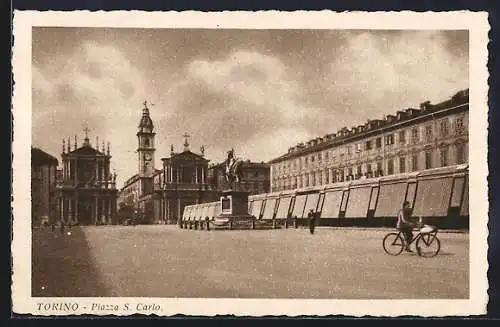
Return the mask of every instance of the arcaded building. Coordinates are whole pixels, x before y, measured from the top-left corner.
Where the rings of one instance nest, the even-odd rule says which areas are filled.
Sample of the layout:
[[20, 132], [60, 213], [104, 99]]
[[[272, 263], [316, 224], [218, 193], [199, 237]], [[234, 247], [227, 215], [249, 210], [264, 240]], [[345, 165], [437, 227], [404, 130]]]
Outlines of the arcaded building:
[[428, 101], [421, 104], [419, 108], [408, 108], [387, 116], [382, 120], [369, 120], [364, 124], [350, 128], [344, 127], [335, 133], [316, 138], [289, 148], [287, 153], [270, 161], [271, 171], [271, 192], [329, 184], [349, 180], [390, 175], [466, 163], [468, 162], [468, 129], [469, 91], [467, 89], [457, 93], [448, 100], [437, 104], [432, 104]]

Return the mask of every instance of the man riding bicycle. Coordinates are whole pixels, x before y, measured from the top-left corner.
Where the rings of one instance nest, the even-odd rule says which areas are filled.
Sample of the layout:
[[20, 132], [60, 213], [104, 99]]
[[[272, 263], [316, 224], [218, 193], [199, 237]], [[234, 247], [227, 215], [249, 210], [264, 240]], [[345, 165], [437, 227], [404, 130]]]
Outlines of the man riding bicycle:
[[402, 209], [401, 208], [398, 214], [397, 229], [404, 234], [406, 241], [405, 251], [410, 252], [414, 252], [410, 248], [410, 243], [413, 238], [413, 234], [412, 230], [415, 225], [415, 223], [411, 221], [411, 210], [408, 205], [410, 205], [408, 201], [404, 201]]

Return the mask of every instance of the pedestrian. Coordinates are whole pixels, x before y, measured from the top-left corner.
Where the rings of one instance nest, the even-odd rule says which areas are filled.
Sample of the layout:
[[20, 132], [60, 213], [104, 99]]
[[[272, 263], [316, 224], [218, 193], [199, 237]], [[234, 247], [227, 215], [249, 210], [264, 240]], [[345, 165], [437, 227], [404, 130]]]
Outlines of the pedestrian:
[[314, 234], [316, 219], [316, 214], [313, 209], [310, 209], [310, 210], [307, 217], [308, 217], [308, 220], [310, 232], [312, 234]]

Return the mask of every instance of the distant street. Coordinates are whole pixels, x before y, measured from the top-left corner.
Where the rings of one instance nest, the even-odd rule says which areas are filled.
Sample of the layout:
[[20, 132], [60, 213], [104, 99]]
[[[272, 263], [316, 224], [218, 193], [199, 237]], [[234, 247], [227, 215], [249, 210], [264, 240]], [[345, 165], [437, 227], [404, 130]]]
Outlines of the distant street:
[[385, 254], [382, 247], [382, 238], [388, 231], [378, 230], [318, 228], [314, 235], [310, 235], [306, 229], [209, 231], [186, 230], [173, 226], [110, 226], [73, 228], [71, 235], [62, 235], [57, 231], [35, 231], [33, 243], [33, 296], [145, 297], [282, 298], [381, 299], [440, 298], [469, 298], [469, 235], [459, 233], [440, 233], [441, 253], [433, 258], [421, 258], [414, 254], [404, 253], [396, 257]]

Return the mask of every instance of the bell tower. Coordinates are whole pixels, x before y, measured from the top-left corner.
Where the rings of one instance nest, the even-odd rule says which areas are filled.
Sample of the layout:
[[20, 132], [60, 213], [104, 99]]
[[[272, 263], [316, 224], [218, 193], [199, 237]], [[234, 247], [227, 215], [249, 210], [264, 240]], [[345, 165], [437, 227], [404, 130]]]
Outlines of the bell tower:
[[147, 101], [144, 101], [143, 105], [142, 114], [138, 127], [137, 138], [138, 136], [138, 146], [137, 150], [139, 167], [138, 165], [138, 172], [139, 176], [144, 177], [151, 177], [154, 171], [155, 165], [154, 158], [155, 150], [154, 143], [155, 133], [153, 132], [154, 126], [147, 105]]

